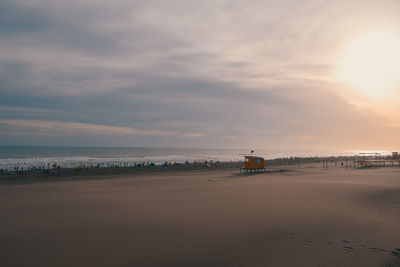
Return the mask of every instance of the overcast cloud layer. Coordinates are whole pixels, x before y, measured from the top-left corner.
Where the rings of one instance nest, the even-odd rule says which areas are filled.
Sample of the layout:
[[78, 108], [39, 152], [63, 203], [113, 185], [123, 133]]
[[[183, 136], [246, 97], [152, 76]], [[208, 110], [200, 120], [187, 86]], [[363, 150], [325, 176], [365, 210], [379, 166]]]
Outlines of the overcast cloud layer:
[[0, 4], [0, 145], [89, 145], [112, 146], [213, 147], [368, 149], [399, 149], [393, 146], [400, 133], [399, 126], [378, 111], [360, 104], [353, 92], [335, 83], [331, 78], [336, 66], [336, 59], [343, 45], [355, 35], [381, 24], [400, 24], [400, 1], [316, 1], [239, 1], [210, 0], [126, 1], [3, 0]]

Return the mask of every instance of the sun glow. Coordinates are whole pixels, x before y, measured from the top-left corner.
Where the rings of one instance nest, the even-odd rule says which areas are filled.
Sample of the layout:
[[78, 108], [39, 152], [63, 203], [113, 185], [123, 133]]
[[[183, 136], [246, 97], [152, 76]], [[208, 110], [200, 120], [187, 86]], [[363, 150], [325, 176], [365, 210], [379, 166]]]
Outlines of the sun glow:
[[340, 60], [337, 75], [338, 80], [352, 87], [360, 93], [370, 96], [370, 97], [385, 98], [393, 96], [400, 87], [400, 36], [389, 32], [375, 32], [362, 35], [352, 41], [345, 49]]

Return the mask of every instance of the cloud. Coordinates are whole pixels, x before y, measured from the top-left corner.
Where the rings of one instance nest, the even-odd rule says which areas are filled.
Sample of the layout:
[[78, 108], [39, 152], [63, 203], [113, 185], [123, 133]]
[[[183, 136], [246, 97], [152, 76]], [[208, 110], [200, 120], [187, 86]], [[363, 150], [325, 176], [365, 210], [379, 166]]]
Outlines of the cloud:
[[67, 122], [36, 120], [32, 120], [0, 119], [0, 124], [11, 126], [17, 135], [30, 135], [33, 131], [41, 134], [45, 136], [46, 135], [88, 135], [95, 134], [117, 136], [121, 135], [134, 136], [143, 136], [180, 135], [184, 137], [198, 137], [207, 136], [207, 134], [201, 133], [180, 133], [172, 131], [148, 130], [143, 130], [131, 127], [127, 127], [103, 125], [91, 124], [87, 123]]
[[[52, 135], [54, 143], [63, 144], [91, 142], [138, 146], [171, 146], [222, 147], [241, 146], [286, 147], [315, 146], [348, 147], [369, 144], [371, 139], [378, 146], [394, 139], [395, 133], [384, 126], [395, 123], [379, 112], [379, 107], [372, 109], [354, 105], [359, 99], [347, 88], [340, 88], [330, 77], [336, 66], [335, 60], [344, 42], [356, 33], [383, 21], [397, 25], [400, 21], [396, 1], [330, 1], [309, 0], [298, 3], [283, 1], [210, 0], [200, 1], [97, 1], [91, 0], [79, 1], [22, 0], [0, 2], [0, 110], [2, 143], [46, 143], [45, 135]], [[14, 133], [25, 135], [18, 139]]]
[[187, 134], [183, 134], [180, 136], [185, 137], [205, 137], [210, 135], [206, 133], [189, 133]]
[[4, 107], [0, 107], [0, 111], [13, 112], [18, 113], [16, 112], [21, 112], [26, 113], [31, 112], [35, 113], [40, 112], [51, 112], [51, 110], [46, 110], [38, 108], [20, 107], [10, 106], [12, 107], [6, 106], [2, 106]]

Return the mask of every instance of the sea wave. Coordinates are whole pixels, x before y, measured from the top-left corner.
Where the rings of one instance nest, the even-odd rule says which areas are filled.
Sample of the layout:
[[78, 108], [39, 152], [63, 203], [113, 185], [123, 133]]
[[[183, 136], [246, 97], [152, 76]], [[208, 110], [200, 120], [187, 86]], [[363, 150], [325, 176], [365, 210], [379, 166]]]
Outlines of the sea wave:
[[142, 163], [150, 164], [152, 163], [158, 165], [162, 164], [166, 162], [171, 163], [197, 162], [212, 161], [222, 161], [220, 162], [239, 161], [243, 157], [232, 155], [166, 155], [164, 156], [155, 156], [133, 157], [87, 157], [83, 156], [71, 157], [50, 157], [16, 158], [0, 159], [0, 169], [11, 169], [15, 167], [21, 168], [48, 167], [52, 167], [54, 164], [63, 168], [71, 168], [79, 166], [92, 166], [105, 167], [113, 165], [124, 166], [133, 166], [136, 164], [144, 164]]

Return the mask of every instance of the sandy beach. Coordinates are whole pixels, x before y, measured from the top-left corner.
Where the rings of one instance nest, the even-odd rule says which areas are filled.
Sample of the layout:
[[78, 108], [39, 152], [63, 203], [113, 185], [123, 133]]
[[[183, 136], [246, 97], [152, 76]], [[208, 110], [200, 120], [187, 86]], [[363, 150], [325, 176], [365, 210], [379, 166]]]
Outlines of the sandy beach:
[[215, 266], [400, 266], [400, 167], [348, 170], [338, 166], [322, 172], [320, 164], [303, 164], [300, 169], [297, 165], [268, 167], [266, 173], [239, 176], [239, 169], [233, 166], [224, 168], [127, 173], [119, 172], [103, 175], [99, 173], [87, 179], [83, 176], [56, 182], [17, 184], [3, 184], [0, 188], [0, 265], [5, 266]]

